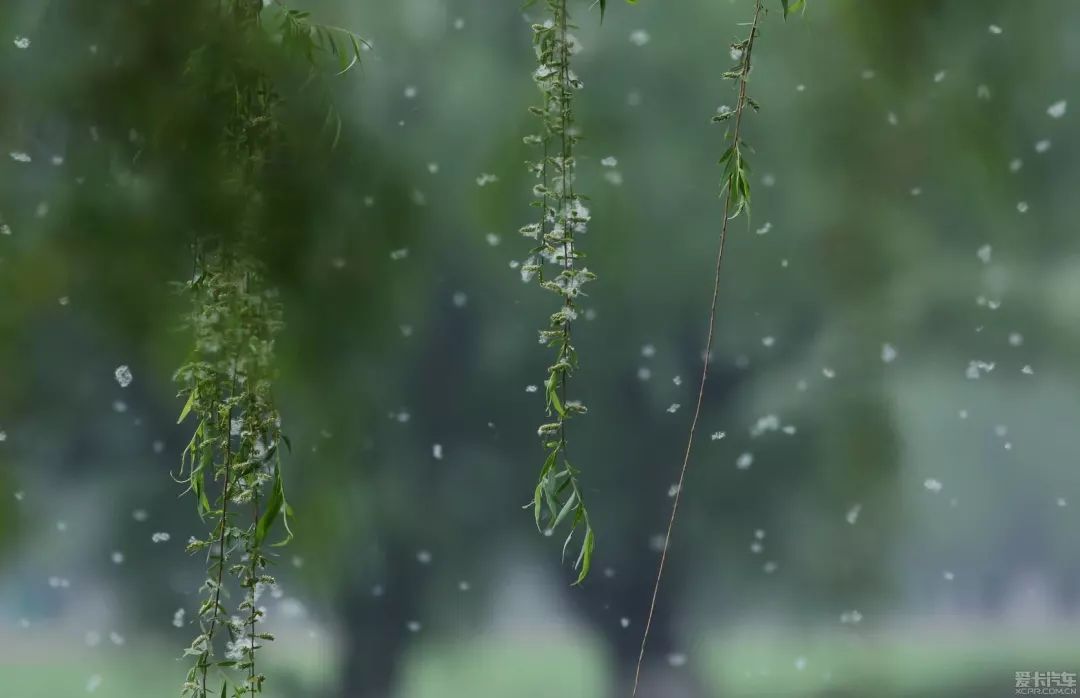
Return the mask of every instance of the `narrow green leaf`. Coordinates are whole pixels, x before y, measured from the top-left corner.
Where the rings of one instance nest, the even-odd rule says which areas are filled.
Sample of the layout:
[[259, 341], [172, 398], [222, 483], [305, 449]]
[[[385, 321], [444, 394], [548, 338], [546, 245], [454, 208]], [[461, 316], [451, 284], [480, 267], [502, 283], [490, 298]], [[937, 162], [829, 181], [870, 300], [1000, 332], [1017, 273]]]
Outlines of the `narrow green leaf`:
[[334, 113], [336, 122], [335, 129], [335, 133], [330, 148], [331, 150], [335, 150], [339, 142], [342, 128], [342, 119], [335, 109]]
[[178, 418], [177, 423], [178, 424], [182, 423], [191, 411], [195, 403], [197, 391], [193, 389], [189, 395], [189, 397], [182, 410]]
[[206, 450], [202, 455], [198, 466], [193, 469], [189, 478], [190, 488], [196, 497], [197, 511], [201, 519], [205, 519], [206, 514], [210, 512], [211, 506], [206, 493], [205, 477], [207, 466], [210, 461], [210, 453]]
[[575, 568], [580, 567], [580, 573], [573, 586], [580, 585], [587, 577], [591, 568], [591, 562], [595, 544], [595, 535], [590, 525], [586, 524], [587, 528], [585, 537]]
[[534, 513], [536, 525], [538, 530], [541, 530], [541, 514], [543, 502], [543, 487], [544, 483], [542, 479], [536, 486], [534, 497]]
[[561, 556], [561, 560], [565, 563], [566, 556], [566, 552], [576, 530], [577, 517], [575, 517], [575, 526], [571, 527], [571, 528], [564, 542], [562, 549]]
[[539, 476], [542, 481], [545, 476], [555, 465], [558, 454], [558, 449], [554, 448], [548, 455], [543, 465]]
[[785, 19], [791, 14], [801, 10], [805, 10], [806, 0], [780, 0], [783, 8], [783, 15]]
[[[559, 509], [557, 500], [555, 494], [550, 486], [546, 489], [545, 496], [549, 514], [549, 520], [553, 521], [558, 514]], [[546, 482], [552, 482], [549, 478]], [[549, 528], [553, 528], [553, 526], [549, 526]]]
[[[274, 482], [271, 496], [262, 515], [257, 522], [254, 541], [256, 546], [261, 545], [285, 503], [283, 484], [279, 468], [275, 468]], [[286, 540], [291, 539], [291, 532]]]
[[566, 413], [557, 393], [557, 389], [553, 386], [549, 391], [548, 395], [550, 404], [554, 407], [556, 411], [561, 417], [565, 417]]
[[326, 41], [329, 45], [331, 54], [338, 59], [340, 69], [344, 70], [348, 58], [347, 54], [339, 49], [333, 35], [332, 30], [324, 30], [325, 32]]
[[557, 528], [560, 524], [572, 510], [578, 499], [577, 492], [573, 492], [563, 506], [551, 527], [553, 529]]

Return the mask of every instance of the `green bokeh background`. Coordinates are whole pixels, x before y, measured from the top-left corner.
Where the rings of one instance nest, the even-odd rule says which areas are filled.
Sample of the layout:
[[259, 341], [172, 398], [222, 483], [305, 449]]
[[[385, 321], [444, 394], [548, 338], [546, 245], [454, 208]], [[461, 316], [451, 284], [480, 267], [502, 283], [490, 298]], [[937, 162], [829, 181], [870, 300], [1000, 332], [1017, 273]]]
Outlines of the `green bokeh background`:
[[[529, 249], [516, 230], [531, 218], [524, 137], [534, 128], [529, 24], [540, 10], [492, 0], [321, 1], [302, 5], [371, 41], [360, 70], [312, 86], [288, 63], [272, 63], [283, 88], [283, 149], [269, 169], [263, 259], [285, 303], [288, 327], [279, 342], [281, 409], [295, 450], [286, 467], [298, 538], [279, 558], [280, 596], [266, 602], [278, 643], [267, 651], [268, 697], [398, 698], [627, 695], [685, 433], [696, 392], [721, 206], [717, 196], [723, 130], [708, 122], [720, 104], [732, 105], [728, 49], [753, 10], [749, 0], [611, 3], [604, 24], [584, 0], [577, 2], [581, 190], [590, 195], [593, 223], [581, 246], [597, 274], [576, 336], [583, 364], [573, 389], [591, 409], [570, 433], [599, 540], [593, 576], [581, 589], [523, 510], [543, 454], [535, 436], [547, 352], [535, 342], [553, 301], [509, 266]], [[756, 49], [751, 89], [763, 108], [746, 119], [754, 172], [753, 216], [732, 222], [723, 276], [712, 374], [646, 668], [644, 696], [1012, 696], [1014, 671], [1079, 671], [1080, 556], [1076, 551], [1080, 481], [1075, 452], [1080, 311], [1080, 246], [1076, 233], [1080, 5], [1064, 3], [821, 0], [785, 23], [773, 2]], [[174, 695], [185, 668], [176, 659], [194, 631], [170, 625], [177, 608], [193, 613], [201, 566], [181, 549], [201, 523], [168, 475], [186, 441], [171, 376], [188, 349], [171, 283], [190, 272], [192, 238], [228, 227], [235, 212], [213, 206], [214, 160], [204, 150], [216, 111], [180, 88], [184, 53], [203, 38], [183, 3], [8, 0], [0, 5], [0, 221], [11, 228], [0, 246], [0, 695], [27, 698], [81, 695], [98, 675], [97, 693], [116, 697]], [[343, 116], [342, 140], [334, 150], [322, 130], [326, 90]], [[795, 433], [750, 431], [769, 414]], [[116, 365], [130, 365], [135, 382], [122, 390], [112, 378]], [[965, 377], [972, 360], [995, 363], [978, 381]], [[1046, 113], [1060, 99], [1069, 104], [1062, 119]]]

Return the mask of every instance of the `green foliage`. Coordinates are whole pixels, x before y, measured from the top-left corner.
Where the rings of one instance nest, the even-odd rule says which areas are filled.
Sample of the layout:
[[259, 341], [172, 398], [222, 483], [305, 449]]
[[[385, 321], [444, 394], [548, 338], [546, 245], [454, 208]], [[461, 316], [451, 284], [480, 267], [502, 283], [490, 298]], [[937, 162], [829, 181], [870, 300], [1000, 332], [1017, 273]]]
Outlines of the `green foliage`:
[[[193, 304], [185, 323], [195, 337], [191, 356], [175, 375], [185, 402], [178, 421], [194, 420], [194, 434], [183, 452], [178, 478], [194, 497], [198, 516], [211, 524], [207, 537], [190, 539], [187, 551], [206, 554], [207, 576], [200, 590], [203, 600], [198, 612], [199, 633], [183, 655], [195, 657], [182, 688], [182, 697], [207, 698], [215, 692], [209, 686], [211, 670], [223, 675], [219, 696], [238, 696], [261, 694], [266, 677], [256, 669], [256, 651], [273, 637], [257, 629], [263, 614], [256, 605], [261, 591], [275, 583], [265, 571], [270, 562], [262, 547], [279, 517], [286, 532], [279, 546], [292, 539], [282, 471], [281, 444], [288, 446], [273, 395], [275, 337], [283, 327], [282, 310], [274, 291], [265, 285], [261, 266], [253, 251], [260, 241], [259, 221], [263, 206], [261, 174], [279, 141], [275, 109], [281, 101], [267, 67], [248, 54], [236, 55], [212, 41], [192, 52], [186, 73], [189, 82], [229, 107], [220, 136], [226, 189], [240, 211], [236, 230], [221, 230], [196, 242], [193, 277], [181, 287]], [[220, 19], [239, 34], [239, 45], [280, 45], [289, 55], [302, 57], [316, 78], [322, 74], [324, 58], [336, 61], [339, 76], [359, 63], [363, 42], [352, 32], [311, 22], [306, 12], [295, 11], [276, 3], [265, 11], [261, 1], [235, 0], [221, 7]], [[232, 613], [225, 605], [229, 585], [240, 589], [242, 598]], [[336, 143], [341, 124], [332, 104], [326, 115]], [[224, 658], [216, 657], [217, 645], [224, 645]], [[264, 12], [273, 15], [264, 23]]]
[[[722, 108], [712, 119], [714, 123], [732, 123], [726, 137], [731, 143], [721, 156], [719, 163], [723, 170], [721, 193], [725, 198], [725, 213], [728, 219], [737, 217], [741, 212], [750, 210], [751, 194], [749, 175], [750, 166], [742, 151], [749, 148], [740, 134], [742, 117], [747, 106], [757, 111], [760, 105], [747, 94], [747, 85], [750, 73], [753, 44], [758, 35], [756, 11], [749, 37], [730, 44], [730, 53], [736, 60], [736, 64], [722, 74], [723, 79], [735, 81], [737, 85], [736, 106], [732, 109]], [[785, 12], [788, 6], [785, 1]]]
[[291, 541], [293, 534], [288, 524], [288, 520], [291, 510], [285, 498], [283, 481], [281, 476], [280, 467], [274, 467], [273, 486], [270, 499], [263, 514], [258, 521], [255, 533], [255, 545], [261, 545], [280, 514], [283, 520], [283, 525], [286, 531], [286, 537], [273, 546], [282, 546]]
[[[600, 11], [602, 21], [606, 11], [607, 0], [598, 0]], [[636, 4], [638, 0], [626, 0], [628, 4]]]
[[[279, 13], [276, 22], [270, 22], [271, 26], [276, 26], [277, 33], [273, 37], [290, 53], [306, 60], [311, 69], [309, 81], [321, 81], [334, 65], [334, 76], [341, 76], [360, 64], [363, 49], [368, 46], [367, 42], [355, 33], [340, 27], [314, 22], [307, 11], [293, 10], [276, 1], [268, 10]], [[323, 127], [325, 132], [331, 133], [331, 148], [335, 148], [340, 138], [342, 123], [341, 118], [333, 102], [328, 100]]]
[[[212, 523], [208, 537], [190, 539], [187, 551], [207, 554], [208, 575], [200, 591], [204, 597], [198, 613], [200, 632], [184, 655], [196, 657], [183, 687], [182, 695], [202, 698], [211, 694], [207, 686], [208, 670], [247, 672], [247, 677], [232, 683], [236, 695], [260, 693], [265, 676], [256, 672], [256, 650], [271, 637], [255, 629], [262, 615], [256, 604], [260, 591], [275, 581], [264, 572], [269, 563], [261, 547], [274, 520], [287, 511], [281, 474], [280, 446], [284, 440], [272, 390], [274, 374], [274, 337], [282, 329], [281, 308], [272, 291], [264, 289], [259, 266], [242, 247], [220, 245], [211, 250], [197, 250], [194, 276], [182, 287], [193, 303], [186, 322], [196, 341], [189, 360], [174, 376], [186, 401], [179, 420], [192, 420], [197, 424], [192, 439], [183, 452], [179, 477], [195, 496], [198, 514]], [[234, 617], [222, 602], [229, 576], [244, 593]], [[214, 659], [214, 643], [222, 631], [227, 632], [225, 659]], [[212, 504], [207, 493], [209, 485], [219, 490]], [[251, 512], [249, 523], [243, 523], [245, 508]], [[272, 489], [268, 498], [263, 492], [268, 485]]]
[[539, 333], [540, 343], [555, 350], [555, 360], [548, 368], [544, 388], [547, 417], [551, 420], [539, 426], [538, 433], [548, 454], [541, 469], [531, 505], [537, 528], [549, 534], [566, 522], [569, 529], [563, 545], [564, 558], [576, 532], [582, 531], [574, 568], [579, 572], [575, 584], [583, 583], [590, 571], [595, 538], [578, 478], [580, 473], [567, 458], [566, 422], [588, 411], [580, 401], [567, 399], [568, 381], [578, 366], [578, 354], [572, 342], [571, 328], [578, 315], [578, 302], [585, 284], [595, 279], [595, 275], [577, 262], [584, 256], [576, 247], [576, 236], [586, 233], [590, 216], [583, 197], [575, 192], [575, 148], [580, 136], [574, 122], [574, 92], [583, 86], [570, 67], [572, 41], [566, 0], [546, 0], [550, 20], [533, 26], [533, 43], [539, 65], [532, 75], [543, 96], [543, 106], [530, 108], [542, 123], [540, 133], [526, 137], [525, 142], [542, 150], [540, 159], [527, 164], [536, 180], [533, 206], [539, 209], [539, 220], [521, 228], [521, 234], [537, 242], [522, 266], [523, 281], [537, 280], [541, 287], [559, 296], [562, 305], [550, 317], [548, 327]]
[[362, 48], [367, 43], [355, 33], [343, 28], [314, 22], [310, 18], [310, 12], [289, 9], [278, 1], [270, 7], [279, 13], [276, 23], [278, 33], [276, 37], [284, 48], [304, 57], [315, 70], [325, 55], [338, 63], [338, 75], [344, 74], [360, 63]]
[[[602, 22], [606, 12], [607, 6], [607, 0], [593, 0], [593, 5], [597, 5], [599, 6], [601, 21]], [[536, 4], [537, 0], [526, 0], [523, 7], [529, 7]], [[625, 0], [629, 4], [636, 4], [638, 0]]]
[[804, 11], [806, 6], [806, 0], [781, 0], [781, 3], [783, 11], [783, 16], [786, 17], [795, 12], [802, 10]]

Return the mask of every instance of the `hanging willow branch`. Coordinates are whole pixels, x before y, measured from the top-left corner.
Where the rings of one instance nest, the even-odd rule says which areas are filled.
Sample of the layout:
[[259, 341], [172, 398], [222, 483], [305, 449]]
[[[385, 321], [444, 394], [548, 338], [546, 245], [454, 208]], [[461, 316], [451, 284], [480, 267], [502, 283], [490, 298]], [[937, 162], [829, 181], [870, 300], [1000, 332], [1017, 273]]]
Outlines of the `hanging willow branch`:
[[[720, 273], [729, 222], [743, 212], [749, 213], [751, 198], [749, 175], [750, 168], [743, 151], [748, 148], [741, 135], [742, 122], [747, 106], [756, 111], [759, 105], [747, 94], [753, 48], [759, 33], [758, 26], [765, 9], [761, 0], [755, 0], [753, 17], [747, 38], [731, 45], [731, 56], [737, 63], [721, 76], [736, 83], [737, 99], [733, 109], [722, 108], [713, 118], [714, 122], [731, 124], [725, 135], [728, 145], [719, 162], [723, 170], [721, 193], [724, 202], [715, 267], [714, 285], [711, 298], [702, 371], [696, 403], [691, 422], [672, 507], [635, 671], [633, 695], [637, 695], [643, 661], [683, 487], [702, 406], [715, 330], [716, 310], [720, 287]], [[781, 0], [785, 17], [791, 12], [803, 6], [805, 0]]]
[[[205, 553], [207, 569], [198, 616], [199, 633], [183, 654], [194, 658], [180, 694], [188, 698], [227, 697], [239, 698], [262, 693], [265, 677], [257, 665], [257, 650], [273, 636], [258, 629], [264, 615], [258, 604], [262, 592], [276, 583], [266, 570], [271, 561], [263, 549], [270, 530], [280, 517], [285, 533], [278, 546], [292, 539], [281, 467], [281, 444], [289, 446], [273, 396], [275, 336], [283, 329], [282, 310], [275, 291], [266, 285], [255, 251], [261, 238], [259, 226], [263, 205], [260, 175], [279, 139], [275, 109], [282, 101], [267, 71], [248, 58], [212, 63], [218, 52], [200, 49], [191, 56], [187, 72], [216, 98], [229, 109], [220, 138], [223, 179], [241, 214], [237, 229], [201, 237], [195, 245], [193, 276], [181, 287], [193, 304], [185, 322], [195, 338], [189, 360], [174, 374], [185, 402], [178, 423], [191, 418], [197, 426], [182, 456], [178, 479], [194, 497], [199, 516], [210, 525], [206, 538], [191, 538], [187, 550], [192, 553]], [[217, 19], [231, 28], [224, 36], [243, 48], [270, 40], [303, 57], [315, 71], [325, 55], [337, 60], [342, 74], [360, 61], [361, 41], [347, 31], [311, 23], [306, 13], [275, 5], [276, 20], [263, 27], [263, 0], [235, 0], [221, 5]], [[232, 611], [227, 605], [230, 587], [240, 591], [240, 600]], [[337, 116], [331, 105], [327, 120]]]
[[551, 419], [537, 429], [547, 452], [531, 502], [537, 527], [548, 535], [565, 522], [570, 527], [563, 546], [564, 557], [578, 529], [582, 531], [574, 567], [579, 573], [574, 585], [584, 582], [590, 571], [595, 539], [579, 480], [580, 471], [568, 460], [567, 421], [588, 411], [581, 402], [568, 396], [570, 378], [578, 366], [578, 354], [572, 343], [571, 328], [578, 316], [578, 302], [585, 284], [595, 279], [594, 274], [578, 262], [583, 256], [576, 247], [576, 236], [586, 233], [590, 215], [582, 196], [575, 192], [575, 148], [580, 135], [574, 123], [574, 93], [583, 85], [570, 66], [574, 43], [566, 0], [546, 0], [550, 19], [531, 28], [538, 66], [532, 75], [543, 96], [542, 106], [530, 109], [541, 121], [540, 133], [526, 137], [525, 142], [543, 151], [538, 161], [528, 163], [529, 171], [539, 180], [533, 189], [539, 219], [521, 228], [521, 234], [538, 242], [521, 268], [523, 282], [536, 279], [541, 287], [559, 296], [561, 304], [539, 335], [540, 343], [554, 350], [555, 360], [548, 368], [544, 386], [547, 416]]
[[[195, 657], [181, 695], [203, 698], [216, 692], [208, 684], [210, 669], [235, 669], [246, 674], [246, 679], [233, 685], [239, 694], [261, 692], [264, 676], [256, 671], [256, 649], [273, 637], [256, 629], [262, 615], [256, 604], [263, 589], [275, 583], [264, 571], [268, 563], [262, 547], [270, 527], [283, 512], [287, 543], [289, 510], [284, 498], [279, 448], [285, 441], [272, 392], [275, 335], [282, 329], [281, 308], [271, 291], [264, 289], [258, 267], [247, 254], [224, 247], [197, 253], [195, 276], [185, 285], [194, 307], [186, 320], [196, 340], [191, 359], [175, 374], [187, 398], [179, 422], [193, 416], [197, 428], [182, 457], [181, 476], [194, 496], [199, 515], [211, 524], [208, 538], [189, 540], [188, 552], [206, 552], [208, 575], [200, 590], [204, 597], [198, 613], [200, 632], [184, 654]], [[230, 576], [244, 594], [233, 616], [224, 604]], [[214, 646], [225, 632], [225, 659], [214, 661]], [[213, 504], [207, 491], [222, 483]]]

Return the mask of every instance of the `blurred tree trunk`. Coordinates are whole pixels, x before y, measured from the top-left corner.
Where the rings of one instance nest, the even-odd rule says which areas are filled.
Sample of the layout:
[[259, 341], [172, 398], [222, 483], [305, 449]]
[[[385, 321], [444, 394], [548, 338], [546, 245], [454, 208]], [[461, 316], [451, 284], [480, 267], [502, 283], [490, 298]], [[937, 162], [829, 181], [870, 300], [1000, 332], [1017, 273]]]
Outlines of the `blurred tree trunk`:
[[415, 560], [410, 557], [407, 547], [394, 544], [387, 549], [384, 570], [384, 580], [378, 592], [370, 588], [353, 587], [347, 590], [343, 603], [347, 627], [339, 687], [337, 694], [340, 698], [390, 698], [396, 685], [407, 632], [406, 624], [416, 616], [418, 588], [415, 574], [410, 574], [410, 567], [415, 573]]

